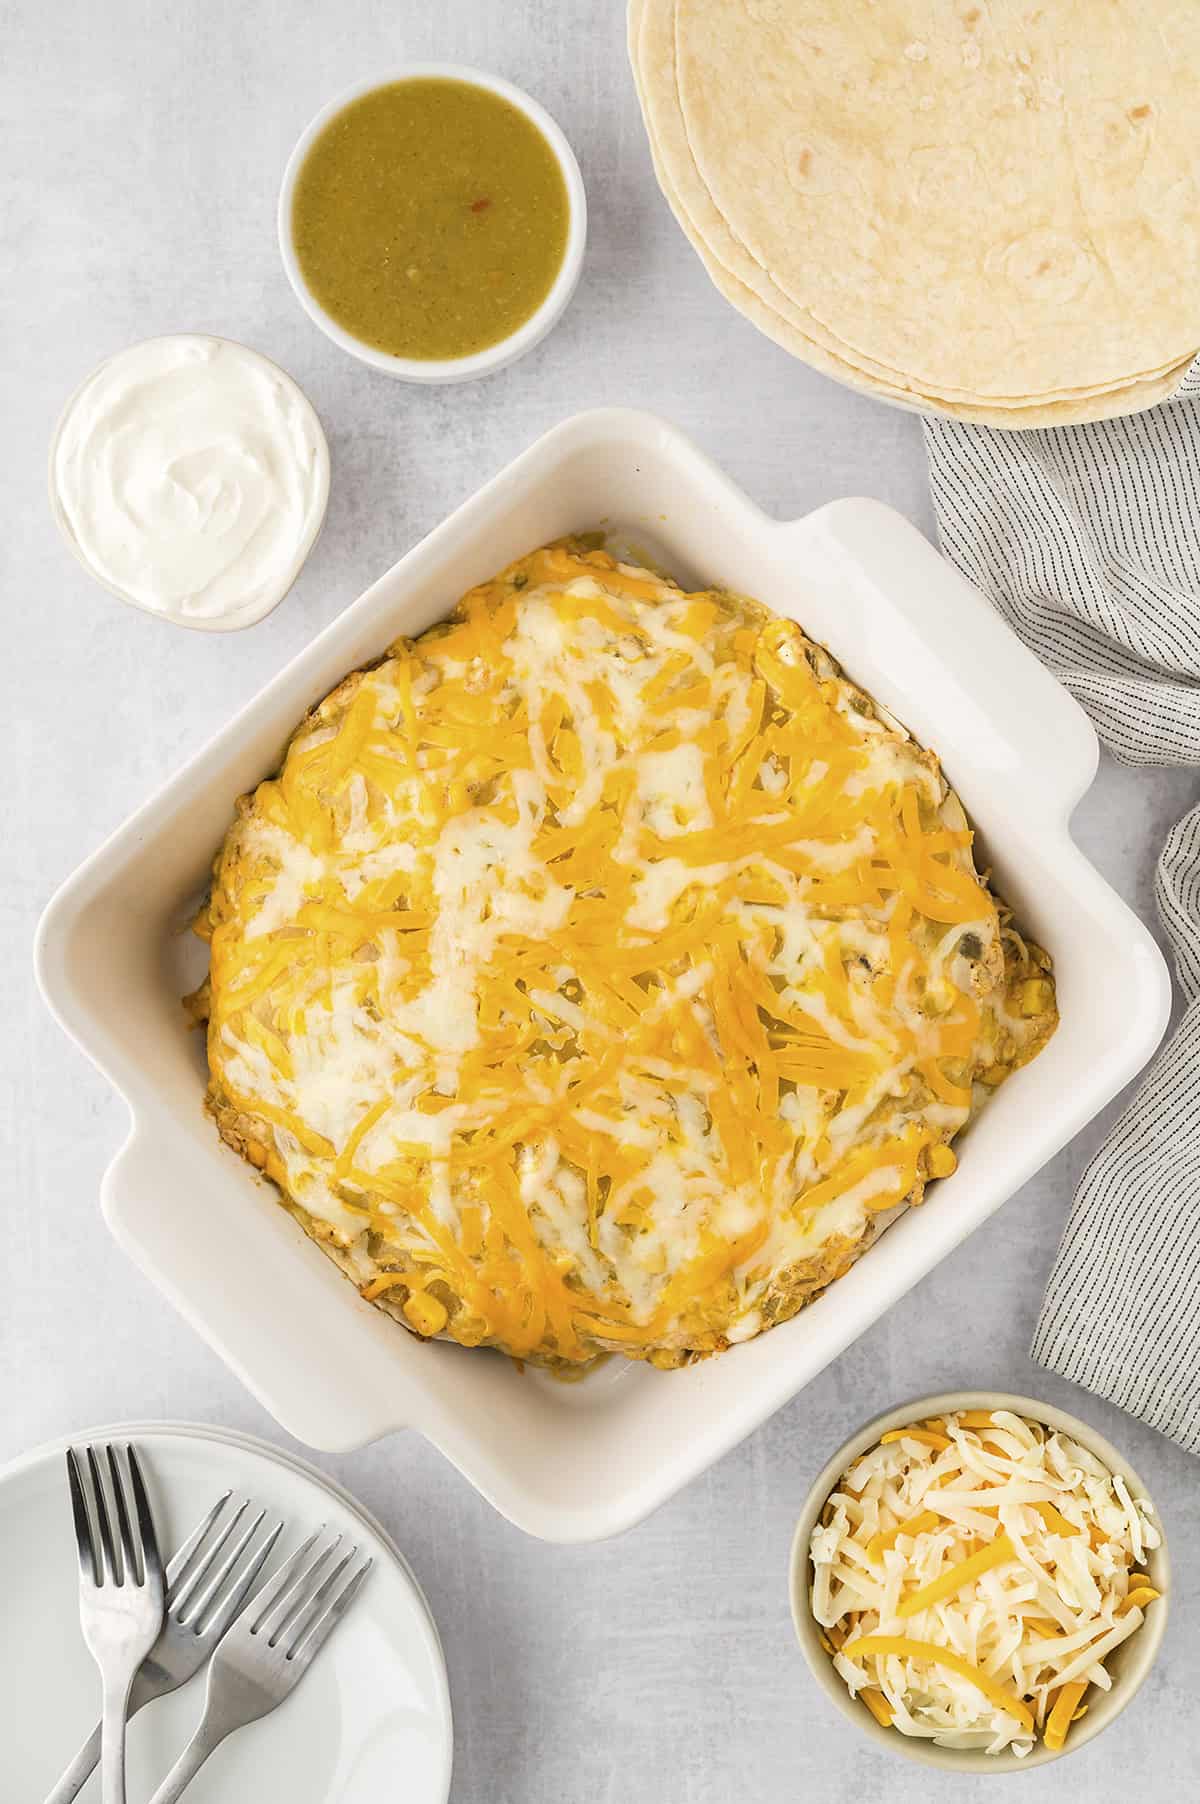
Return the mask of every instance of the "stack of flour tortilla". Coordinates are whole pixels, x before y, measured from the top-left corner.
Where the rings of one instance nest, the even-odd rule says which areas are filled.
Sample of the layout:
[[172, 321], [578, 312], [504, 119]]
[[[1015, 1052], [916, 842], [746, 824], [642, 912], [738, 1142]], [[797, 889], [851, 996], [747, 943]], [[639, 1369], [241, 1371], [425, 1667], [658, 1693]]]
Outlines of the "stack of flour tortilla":
[[820, 371], [900, 405], [1004, 428], [1063, 425], [1138, 411], [1170, 395], [1200, 348], [1200, 3], [1190, 0], [902, 0], [629, 0], [629, 49], [658, 177], [669, 203], [719, 291], [768, 336]]

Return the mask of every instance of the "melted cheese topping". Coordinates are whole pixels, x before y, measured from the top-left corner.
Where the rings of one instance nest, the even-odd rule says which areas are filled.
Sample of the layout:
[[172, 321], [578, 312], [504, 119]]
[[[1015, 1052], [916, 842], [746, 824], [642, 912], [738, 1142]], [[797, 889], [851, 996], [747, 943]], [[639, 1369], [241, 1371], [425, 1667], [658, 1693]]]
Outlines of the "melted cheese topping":
[[1061, 1748], [1090, 1684], [1107, 1691], [1113, 1682], [1103, 1660], [1144, 1621], [1143, 1608], [1161, 1594], [1137, 1568], [1162, 1540], [1145, 1500], [1132, 1500], [1124, 1482], [1078, 1442], [1006, 1411], [960, 1414], [889, 1433], [843, 1475], [811, 1537], [812, 1609], [838, 1673], [880, 1722], [947, 1747], [1028, 1754], [1039, 1734], [1051, 1748]]
[[855, 689], [795, 625], [725, 593], [690, 594], [597, 552], [551, 546], [467, 595], [451, 621], [345, 681], [298, 730], [278, 776], [247, 797], [219, 857], [209, 911], [211, 1102], [225, 1136], [278, 1184], [289, 1204], [363, 1288], [417, 1330], [556, 1362], [581, 1362], [610, 1349], [675, 1365], [784, 1320], [850, 1263], [885, 1217], [955, 1166], [948, 1143], [982, 1095], [1046, 1039], [1056, 1019], [1047, 959], [1008, 930], [971, 860], [971, 833], [934, 760]]

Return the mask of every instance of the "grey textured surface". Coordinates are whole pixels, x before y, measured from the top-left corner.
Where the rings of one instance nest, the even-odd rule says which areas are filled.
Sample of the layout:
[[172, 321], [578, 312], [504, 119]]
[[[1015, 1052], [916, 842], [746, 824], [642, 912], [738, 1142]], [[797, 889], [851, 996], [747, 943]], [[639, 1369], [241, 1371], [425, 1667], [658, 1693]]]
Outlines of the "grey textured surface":
[[[118, 1253], [96, 1210], [98, 1178], [125, 1134], [125, 1109], [51, 1023], [32, 985], [28, 948], [38, 912], [62, 876], [323, 625], [475, 486], [569, 410], [635, 401], [675, 419], [768, 510], [790, 516], [843, 493], [875, 494], [930, 527], [918, 422], [812, 376], [738, 320], [713, 292], [656, 191], [624, 57], [622, 8], [579, 0], [443, 0], [435, 7], [336, 0], [8, 1], [0, 5], [0, 107], [6, 151], [0, 182], [0, 316], [7, 364], [0, 418], [0, 578], [5, 602], [0, 1099], [4, 1286], [0, 1304], [0, 1459], [87, 1422], [142, 1415], [200, 1419], [283, 1438], [227, 1371]], [[723, 1804], [729, 1799], [964, 1803], [992, 1793], [865, 1750], [815, 1692], [792, 1641], [784, 1579], [791, 1526], [808, 1482], [833, 1447], [874, 1410], [909, 1395], [970, 1383], [1034, 1392], [1078, 1411], [1125, 1449], [1153, 1488], [1170, 1532], [1178, 1575], [1166, 1648], [1151, 1681], [1114, 1730], [1069, 1762], [1022, 1780], [1030, 1804], [1190, 1796], [1197, 1764], [1193, 1677], [1200, 1661], [1198, 1464], [1139, 1424], [1031, 1368], [1025, 1350], [1069, 1195], [1105, 1124], [1097, 1123], [816, 1382], [720, 1465], [628, 1537], [592, 1548], [547, 1549], [511, 1530], [421, 1441], [409, 1435], [324, 1464], [376, 1511], [411, 1557], [442, 1627], [457, 1717], [456, 1804]], [[274, 195], [287, 151], [311, 113], [340, 87], [410, 57], [472, 61], [524, 84], [556, 114], [577, 149], [591, 200], [591, 238], [581, 290], [559, 330], [521, 365], [478, 385], [426, 391], [396, 385], [343, 357], [309, 324], [287, 290], [274, 243]], [[335, 468], [328, 525], [298, 588], [271, 619], [241, 636], [190, 635], [124, 607], [91, 584], [56, 538], [43, 494], [46, 443], [61, 402], [101, 356], [141, 336], [187, 328], [231, 334], [274, 357], [305, 386], [327, 426]], [[1076, 819], [1079, 842], [1147, 919], [1154, 859], [1169, 824], [1196, 798], [1193, 773], [1126, 772], [1106, 764]]]

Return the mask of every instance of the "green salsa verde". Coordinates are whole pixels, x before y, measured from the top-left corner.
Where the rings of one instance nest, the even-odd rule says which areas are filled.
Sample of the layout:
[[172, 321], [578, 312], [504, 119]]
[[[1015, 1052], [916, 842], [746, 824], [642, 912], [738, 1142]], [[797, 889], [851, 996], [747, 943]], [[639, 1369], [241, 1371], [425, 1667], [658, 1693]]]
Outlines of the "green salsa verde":
[[480, 351], [511, 335], [536, 311], [551, 289], [563, 261], [570, 217], [567, 189], [557, 158], [543, 134], [525, 114], [493, 92], [453, 79], [415, 78], [382, 86], [352, 101], [317, 135], [300, 169], [293, 200], [292, 236], [302, 276], [318, 303], [346, 331], [370, 347], [409, 359], [454, 359]]

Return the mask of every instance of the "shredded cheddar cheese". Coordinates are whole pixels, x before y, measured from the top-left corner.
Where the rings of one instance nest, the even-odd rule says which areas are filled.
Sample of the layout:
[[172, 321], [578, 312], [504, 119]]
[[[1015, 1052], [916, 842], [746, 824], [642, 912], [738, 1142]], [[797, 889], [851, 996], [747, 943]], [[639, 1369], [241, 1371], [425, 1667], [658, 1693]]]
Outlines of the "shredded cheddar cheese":
[[[246, 799], [220, 853], [201, 929], [211, 944], [207, 995], [210, 1102], [224, 1136], [278, 1186], [287, 1205], [374, 1301], [412, 1329], [555, 1364], [579, 1364], [611, 1350], [673, 1366], [748, 1338], [793, 1313], [850, 1265], [881, 1225], [956, 1165], [948, 1145], [992, 1083], [1039, 1050], [1056, 1023], [1047, 958], [1016, 935], [972, 861], [972, 833], [937, 764], [792, 624], [727, 593], [685, 594], [666, 581], [577, 546], [539, 550], [468, 595], [446, 623], [346, 679], [295, 733], [280, 771]], [[1045, 985], [1044, 1008], [1023, 1007], [1031, 980]]]
[[1107, 1690], [1114, 1682], [1103, 1661], [1142, 1624], [1144, 1607], [1160, 1594], [1139, 1567], [1161, 1541], [1147, 1502], [1130, 1498], [1126, 1485], [1077, 1441], [1007, 1412], [966, 1412], [885, 1435], [843, 1475], [811, 1537], [812, 1612], [840, 1676], [882, 1724], [948, 1747], [1028, 1754], [1039, 1735], [1051, 1749], [1061, 1749], [1089, 1686]]
[[976, 1688], [1003, 1714], [1009, 1716], [1032, 1736], [1034, 1727], [1032, 1715], [1026, 1706], [976, 1664], [943, 1645], [913, 1640], [904, 1636], [868, 1635], [846, 1644], [840, 1652], [846, 1661], [862, 1660], [871, 1655], [887, 1655], [924, 1664], [947, 1668]]

